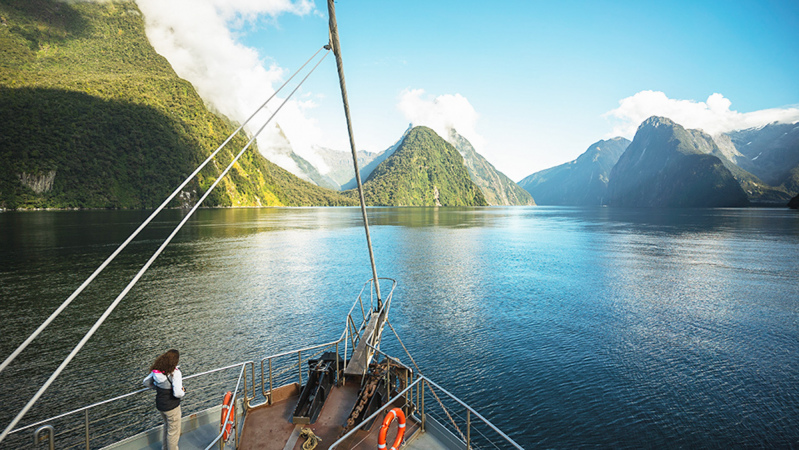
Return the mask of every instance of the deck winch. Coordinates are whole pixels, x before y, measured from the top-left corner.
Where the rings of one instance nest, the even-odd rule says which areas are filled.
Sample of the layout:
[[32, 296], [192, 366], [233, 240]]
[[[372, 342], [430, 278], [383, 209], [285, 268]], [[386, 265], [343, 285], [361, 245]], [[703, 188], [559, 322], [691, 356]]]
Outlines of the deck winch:
[[292, 423], [297, 424], [310, 424], [315, 422], [329, 393], [336, 380], [336, 364], [338, 356], [335, 352], [326, 352], [318, 359], [313, 359], [308, 361], [309, 367], [309, 378], [307, 383], [302, 390], [296, 407], [292, 415]]

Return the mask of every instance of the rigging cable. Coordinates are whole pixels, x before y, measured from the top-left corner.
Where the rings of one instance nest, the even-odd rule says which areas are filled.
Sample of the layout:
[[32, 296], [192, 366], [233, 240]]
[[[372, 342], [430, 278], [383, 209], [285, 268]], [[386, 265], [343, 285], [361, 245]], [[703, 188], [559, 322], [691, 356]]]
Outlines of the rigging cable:
[[282, 85], [248, 118], [202, 163], [164, 201], [92, 274], [11, 354], [0, 365], [0, 373], [65, 309], [106, 267], [167, 205], [235, 136], [253, 119], [256, 114], [266, 107], [267, 103], [273, 99], [306, 65], [317, 56], [320, 51], [326, 47], [322, 47], [310, 58]]
[[238, 160], [252, 144], [257, 137], [281, 109], [321, 63], [329, 53], [329, 49], [310, 71], [280, 105], [264, 124], [259, 128], [246, 145], [233, 159], [199, 200], [156, 251], [96, 322], [62, 363], [0, 435], [0, 443], [38, 400], [88, 341], [120, 302], [127, 294], [189, 219], [218, 184], [232, 168]]
[[[428, 383], [428, 387], [435, 398], [453, 425], [460, 435], [464, 442], [467, 440], [463, 433], [460, 429], [439, 397]], [[386, 319], [386, 322], [389, 326], [400, 344], [413, 364], [420, 376], [424, 376], [421, 371], [417, 364], [404, 344], [400, 338], [398, 334], [388, 319]]]
[[352, 126], [345, 81], [338, 33], [335, 14], [334, 0], [328, 0], [329, 23], [330, 45], [332, 48], [336, 61], [345, 113], [356, 179], [359, 195], [360, 204], [364, 225], [368, 249], [377, 297], [377, 311], [382, 310], [382, 300], [372, 244], [369, 229], [362, 183], [357, 160], [357, 153]]

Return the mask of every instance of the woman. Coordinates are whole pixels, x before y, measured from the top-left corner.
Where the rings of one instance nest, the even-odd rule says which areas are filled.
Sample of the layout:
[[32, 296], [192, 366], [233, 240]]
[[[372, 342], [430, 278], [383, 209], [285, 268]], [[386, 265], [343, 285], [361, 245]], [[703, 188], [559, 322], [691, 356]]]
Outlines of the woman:
[[179, 354], [178, 350], [171, 349], [157, 358], [150, 368], [151, 372], [143, 381], [146, 387], [156, 389], [156, 406], [164, 419], [164, 430], [162, 440], [162, 450], [178, 450], [178, 443], [181, 431], [181, 412], [180, 405], [181, 399], [185, 394], [185, 390], [182, 385], [182, 375], [178, 366]]

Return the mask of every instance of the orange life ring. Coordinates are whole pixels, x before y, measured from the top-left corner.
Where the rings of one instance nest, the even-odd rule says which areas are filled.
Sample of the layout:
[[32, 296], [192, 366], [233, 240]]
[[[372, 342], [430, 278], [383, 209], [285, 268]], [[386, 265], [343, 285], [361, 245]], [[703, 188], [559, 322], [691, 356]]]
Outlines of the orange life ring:
[[[223, 440], [227, 440], [230, 435], [234, 421], [235, 417], [235, 405], [232, 404], [232, 394], [229, 390], [225, 395], [223, 402], [223, 405], [220, 422], [220, 431], [224, 430], [223, 436]], [[228, 414], [228, 409], [230, 409], [230, 421], [229, 419], [225, 425], [225, 421]]]
[[396, 415], [398, 419], [398, 431], [397, 436], [390, 450], [397, 450], [400, 446], [404, 437], [406, 418], [404, 412], [399, 408], [394, 408], [386, 415], [379, 433], [378, 442], [378, 449], [382, 450], [386, 448], [386, 436], [391, 423]]

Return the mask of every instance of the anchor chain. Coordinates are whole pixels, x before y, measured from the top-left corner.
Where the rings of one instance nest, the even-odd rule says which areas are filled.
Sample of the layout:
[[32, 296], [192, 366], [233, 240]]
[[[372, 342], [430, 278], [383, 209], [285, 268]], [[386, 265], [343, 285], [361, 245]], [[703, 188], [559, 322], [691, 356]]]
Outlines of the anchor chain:
[[357, 420], [370, 401], [377, 389], [379, 382], [385, 377], [385, 371], [390, 368], [390, 363], [387, 361], [382, 363], [369, 365], [371, 369], [369, 372], [367, 382], [362, 389], [355, 407], [351, 413], [347, 420], [347, 424], [342, 431], [339, 437], [344, 435], [355, 426]]

